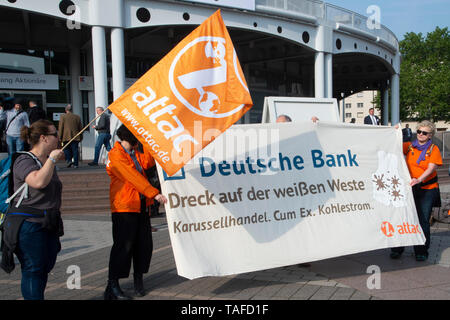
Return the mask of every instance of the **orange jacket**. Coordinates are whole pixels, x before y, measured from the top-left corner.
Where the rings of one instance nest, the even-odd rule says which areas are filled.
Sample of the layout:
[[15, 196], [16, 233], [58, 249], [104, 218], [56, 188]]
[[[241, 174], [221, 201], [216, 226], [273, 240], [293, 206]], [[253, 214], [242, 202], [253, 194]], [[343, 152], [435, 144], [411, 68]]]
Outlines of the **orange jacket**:
[[[159, 190], [153, 187], [146, 178], [145, 173], [140, 174], [129, 154], [125, 151], [119, 142], [116, 142], [114, 146], [110, 151], [108, 155], [108, 161], [106, 170], [111, 179], [110, 186], [110, 198], [111, 212], [140, 212], [141, 206], [139, 194], [143, 194], [147, 198], [146, 201], [147, 206], [151, 205], [155, 196], [159, 194]], [[155, 161], [146, 150], [144, 153], [136, 152], [136, 157], [142, 168], [147, 169], [155, 165]]]

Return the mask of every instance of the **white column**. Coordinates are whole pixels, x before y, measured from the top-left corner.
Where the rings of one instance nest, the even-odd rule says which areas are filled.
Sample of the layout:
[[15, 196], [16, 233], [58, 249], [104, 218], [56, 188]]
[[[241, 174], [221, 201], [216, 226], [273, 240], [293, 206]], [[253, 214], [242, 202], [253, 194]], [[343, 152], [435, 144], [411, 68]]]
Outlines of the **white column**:
[[400, 108], [399, 103], [399, 74], [396, 73], [391, 76], [391, 85], [390, 83], [391, 89], [391, 125], [393, 126], [399, 123], [400, 119], [399, 118], [400, 114], [399, 109]]
[[113, 94], [114, 100], [120, 97], [125, 90], [125, 63], [124, 40], [124, 32], [122, 28], [115, 28], [111, 30], [111, 46], [112, 68]]
[[325, 75], [326, 80], [325, 95], [326, 98], [333, 98], [333, 78], [332, 59], [332, 54], [330, 53], [326, 53], [325, 56], [325, 71], [326, 77]]
[[386, 87], [380, 91], [381, 97], [382, 107], [383, 113], [382, 115], [383, 125], [388, 125], [389, 121], [389, 89]]
[[81, 93], [79, 88], [80, 64], [80, 48], [74, 47], [70, 47], [70, 60], [71, 90], [71, 103], [73, 108], [73, 112], [78, 115], [82, 118], [82, 106]]
[[315, 74], [314, 73], [315, 79], [315, 97], [318, 98], [324, 98], [325, 94], [325, 65], [324, 52], [316, 52], [315, 55], [315, 62], [314, 66]]
[[101, 106], [106, 107], [108, 103], [107, 72], [106, 55], [105, 28], [97, 26], [92, 26], [92, 44], [93, 58], [94, 80], [95, 102], [95, 106]]
[[[125, 90], [125, 60], [124, 37], [124, 33], [122, 28], [115, 28], [111, 30], [111, 46], [112, 68], [113, 96], [114, 100], [118, 99], [122, 95]], [[110, 123], [110, 128], [112, 139], [112, 143], [114, 143], [116, 139], [116, 135], [115, 134], [121, 123], [117, 117], [113, 114], [111, 114]]]

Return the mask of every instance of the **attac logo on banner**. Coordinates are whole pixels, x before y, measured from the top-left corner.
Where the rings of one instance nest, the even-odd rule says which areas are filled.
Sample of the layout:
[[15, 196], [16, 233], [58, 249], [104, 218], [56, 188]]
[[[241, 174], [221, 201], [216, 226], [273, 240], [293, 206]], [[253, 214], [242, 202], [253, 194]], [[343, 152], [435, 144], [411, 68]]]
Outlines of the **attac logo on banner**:
[[[218, 10], [182, 41], [108, 108], [128, 127], [166, 172], [170, 177], [212, 140], [238, 120], [252, 107], [252, 100], [244, 76], [231, 40]], [[203, 139], [203, 131], [212, 130], [217, 133], [208, 139]]]

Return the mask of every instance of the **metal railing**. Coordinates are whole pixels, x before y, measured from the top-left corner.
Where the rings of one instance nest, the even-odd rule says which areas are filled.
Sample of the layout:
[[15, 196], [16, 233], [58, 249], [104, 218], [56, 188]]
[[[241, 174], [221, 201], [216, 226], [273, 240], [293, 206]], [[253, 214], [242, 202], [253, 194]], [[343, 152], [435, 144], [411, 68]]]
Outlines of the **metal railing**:
[[288, 17], [293, 17], [292, 13], [296, 13], [303, 15], [311, 16], [328, 23], [338, 23], [364, 32], [365, 33], [370, 34], [398, 50], [398, 41], [394, 33], [384, 26], [380, 24], [379, 28], [373, 28], [370, 22], [368, 23], [369, 18], [346, 9], [317, 0], [256, 0], [256, 11], [261, 11], [257, 8], [264, 8], [267, 13], [267, 8], [274, 8], [274, 14], [282, 15], [281, 11], [286, 11]]

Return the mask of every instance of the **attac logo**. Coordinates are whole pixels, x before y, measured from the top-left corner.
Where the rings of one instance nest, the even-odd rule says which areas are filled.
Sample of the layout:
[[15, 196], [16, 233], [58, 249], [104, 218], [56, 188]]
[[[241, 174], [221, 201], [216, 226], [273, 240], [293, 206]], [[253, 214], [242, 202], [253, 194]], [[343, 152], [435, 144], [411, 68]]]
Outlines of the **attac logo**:
[[[421, 234], [421, 229], [419, 225], [418, 224], [416, 225], [410, 224], [407, 222], [403, 222], [405, 223], [396, 226], [396, 230], [399, 235], [410, 234]], [[394, 236], [395, 232], [394, 226], [390, 223], [386, 221], [383, 221], [381, 227], [381, 231], [383, 232], [386, 237], [390, 237]]]
[[178, 44], [161, 60], [130, 87], [130, 88], [108, 107], [118, 118], [138, 139], [169, 176], [175, 175], [191, 158], [243, 116], [251, 107], [253, 103], [240, 65], [229, 34], [218, 10]]
[[[175, 96], [189, 109], [200, 116], [212, 118], [222, 118], [227, 117], [241, 110], [246, 105], [242, 104], [238, 105], [227, 103], [227, 84], [228, 79], [234, 79], [240, 82], [235, 84], [248, 92], [248, 89], [243, 79], [242, 71], [237, 60], [235, 50], [227, 53], [227, 48], [226, 38], [205, 36], [197, 38], [186, 45], [176, 56], [171, 65], [169, 73], [169, 79], [170, 87]], [[189, 57], [196, 54], [197, 59], [192, 61]], [[228, 72], [234, 73], [228, 76]]]
[[395, 231], [394, 232], [394, 227], [389, 222], [385, 221], [382, 224], [381, 229], [384, 234], [388, 237], [392, 237], [393, 236]]

